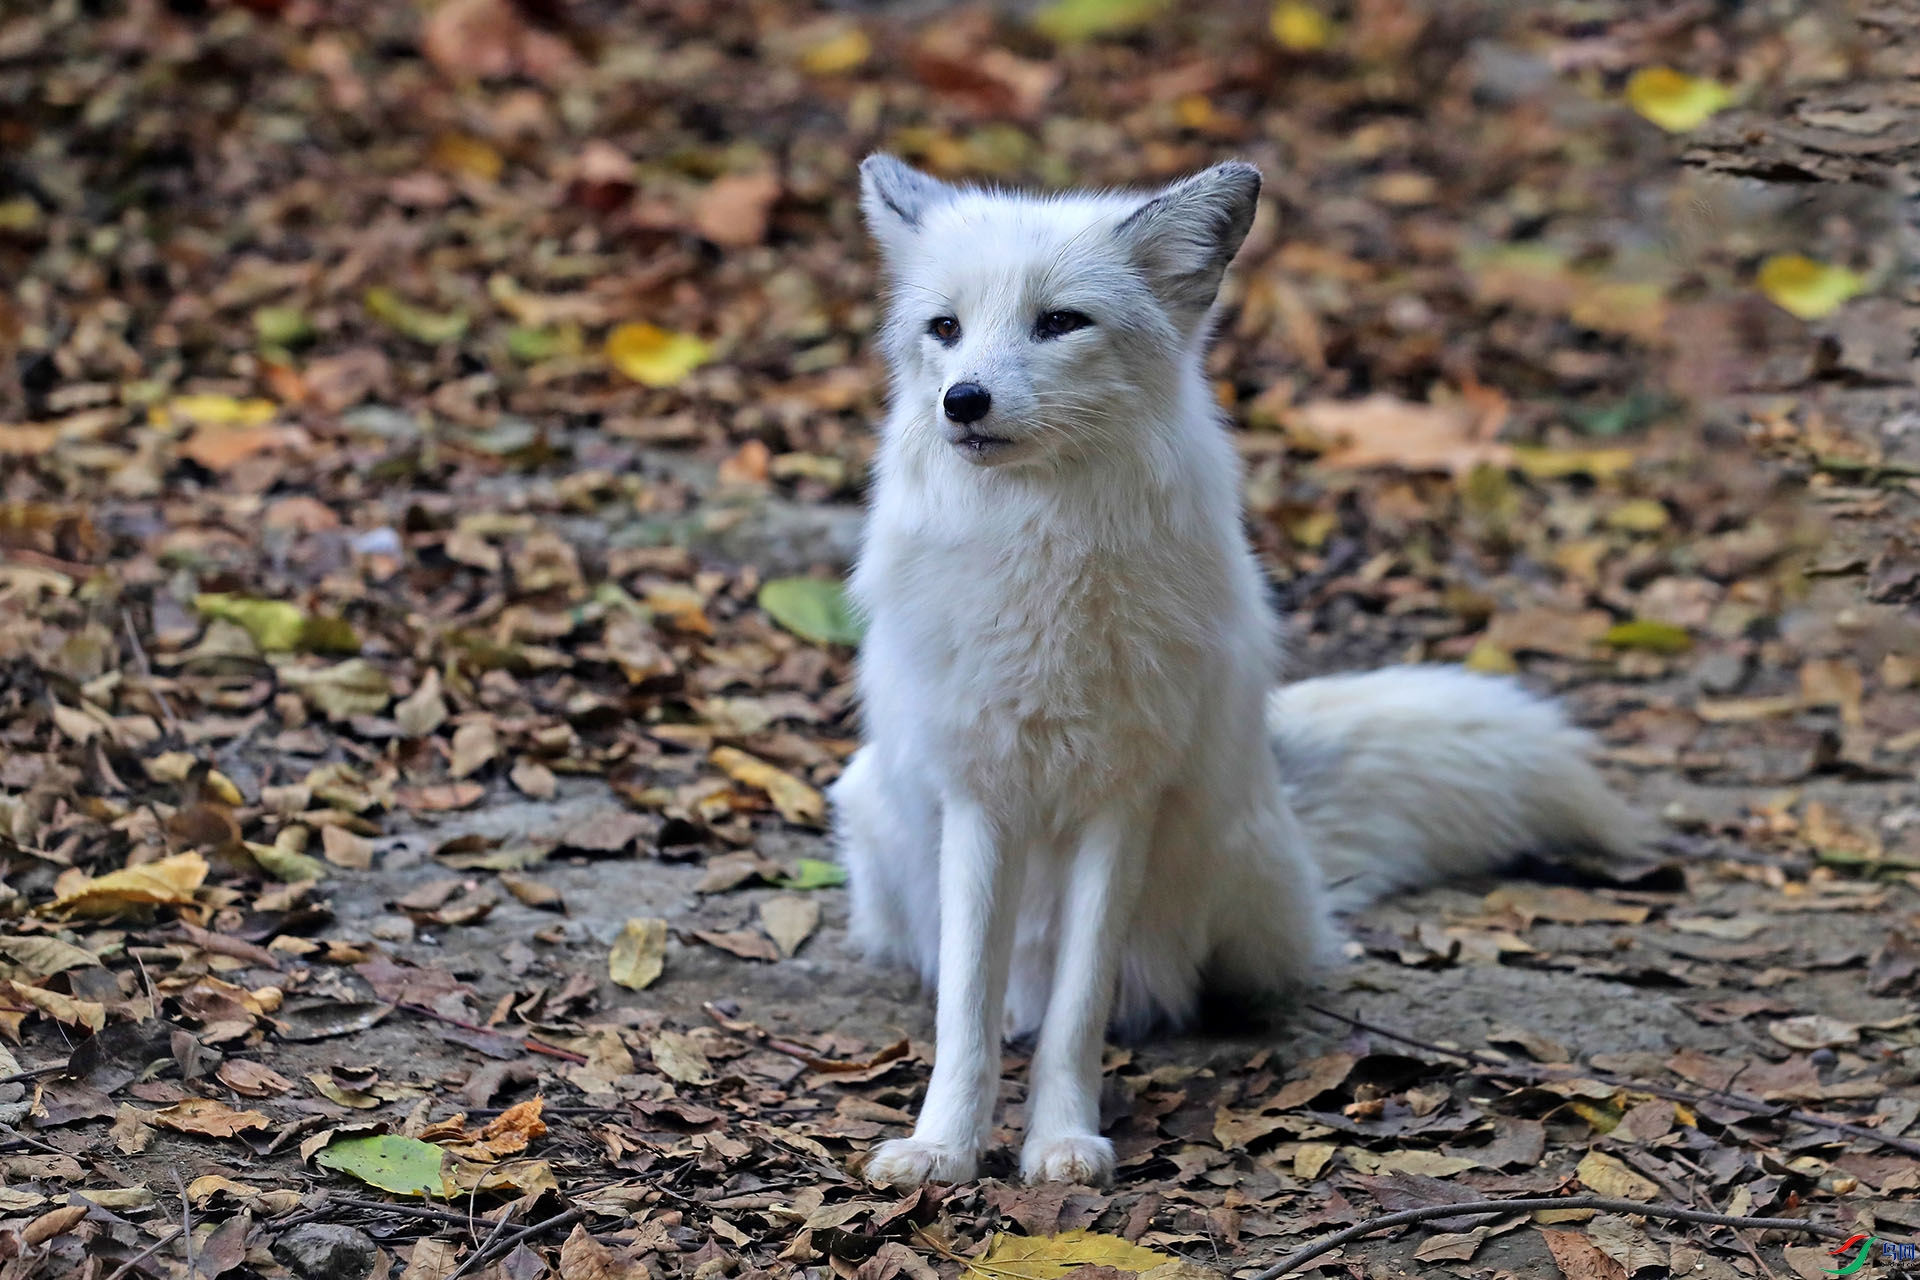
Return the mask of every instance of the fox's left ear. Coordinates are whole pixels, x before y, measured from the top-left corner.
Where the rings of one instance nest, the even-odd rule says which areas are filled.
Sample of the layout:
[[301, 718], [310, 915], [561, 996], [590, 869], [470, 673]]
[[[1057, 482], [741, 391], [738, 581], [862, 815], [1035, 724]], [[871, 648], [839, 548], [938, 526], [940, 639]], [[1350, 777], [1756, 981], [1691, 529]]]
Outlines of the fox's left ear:
[[1179, 182], [1146, 201], [1119, 224], [1116, 234], [1126, 243], [1157, 296], [1187, 324], [1197, 323], [1212, 305], [1225, 269], [1246, 237], [1255, 215], [1261, 178], [1258, 168], [1243, 162], [1225, 162]]
[[896, 257], [919, 232], [927, 213], [955, 198], [958, 190], [911, 167], [890, 154], [877, 153], [866, 158], [860, 166], [862, 209], [869, 228], [887, 258]]

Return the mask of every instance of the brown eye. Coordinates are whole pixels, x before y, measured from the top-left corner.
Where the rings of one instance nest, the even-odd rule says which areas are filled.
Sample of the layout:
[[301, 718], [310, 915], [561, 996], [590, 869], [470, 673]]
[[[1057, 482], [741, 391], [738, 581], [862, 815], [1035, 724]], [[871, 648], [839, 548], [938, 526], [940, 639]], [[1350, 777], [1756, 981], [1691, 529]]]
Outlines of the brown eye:
[[956, 318], [949, 316], [939, 316], [929, 322], [928, 333], [944, 344], [950, 344], [959, 338], [960, 326]]
[[1056, 338], [1093, 325], [1093, 320], [1082, 313], [1066, 310], [1055, 310], [1042, 314], [1036, 321], [1034, 331], [1035, 337], [1042, 340]]

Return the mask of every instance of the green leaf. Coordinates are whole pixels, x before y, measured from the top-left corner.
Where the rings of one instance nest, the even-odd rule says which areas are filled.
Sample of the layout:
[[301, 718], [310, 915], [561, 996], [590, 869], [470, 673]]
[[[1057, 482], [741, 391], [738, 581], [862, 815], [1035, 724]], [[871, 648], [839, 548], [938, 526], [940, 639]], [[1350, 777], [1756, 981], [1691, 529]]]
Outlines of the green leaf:
[[245, 629], [262, 651], [292, 651], [299, 645], [306, 622], [306, 614], [298, 606], [288, 602], [254, 599], [221, 593], [203, 593], [195, 597], [195, 608], [203, 617], [224, 619], [236, 623]]
[[1685, 628], [1669, 623], [1643, 619], [1636, 619], [1609, 627], [1601, 638], [1604, 643], [1618, 648], [1637, 649], [1666, 654], [1685, 653], [1691, 646], [1691, 636]]
[[846, 870], [838, 864], [816, 859], [802, 858], [795, 865], [794, 874], [782, 881], [781, 887], [792, 889], [811, 890], [838, 887], [847, 883], [848, 876]]
[[1063, 43], [1076, 43], [1100, 36], [1123, 34], [1146, 25], [1170, 8], [1170, 0], [1055, 0], [1034, 13], [1032, 20], [1034, 26], [1051, 39]]
[[858, 645], [864, 633], [864, 625], [852, 608], [840, 583], [816, 578], [795, 577], [770, 580], [763, 585], [758, 595], [758, 604], [783, 628], [804, 639], [821, 644]]
[[297, 307], [268, 305], [257, 308], [252, 317], [257, 337], [262, 344], [273, 347], [289, 348], [302, 344], [314, 336], [314, 327], [306, 314]]
[[431, 312], [406, 302], [390, 289], [383, 286], [373, 286], [366, 291], [363, 302], [369, 314], [406, 336], [428, 345], [439, 345], [457, 340], [466, 333], [469, 323], [469, 315], [461, 309], [446, 313]]
[[264, 652], [282, 652], [297, 649], [318, 652], [356, 653], [361, 641], [350, 624], [339, 618], [311, 616], [291, 602], [255, 599], [222, 593], [203, 593], [195, 597], [195, 608], [204, 617], [231, 621], [245, 629], [258, 647]]
[[446, 1184], [441, 1175], [444, 1152], [440, 1147], [417, 1139], [389, 1134], [350, 1137], [337, 1140], [322, 1150], [315, 1159], [318, 1165], [344, 1173], [370, 1185], [396, 1194], [430, 1196], [446, 1194]]
[[277, 845], [246, 842], [246, 847], [260, 868], [276, 880], [287, 883], [321, 879], [329, 874], [328, 864], [309, 855]]

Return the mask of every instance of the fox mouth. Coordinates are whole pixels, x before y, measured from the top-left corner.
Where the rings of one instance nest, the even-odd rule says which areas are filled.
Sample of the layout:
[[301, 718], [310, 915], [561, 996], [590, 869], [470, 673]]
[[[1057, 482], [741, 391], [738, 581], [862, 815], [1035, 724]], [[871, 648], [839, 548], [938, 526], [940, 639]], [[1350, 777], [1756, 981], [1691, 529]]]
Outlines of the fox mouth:
[[949, 434], [948, 439], [955, 449], [970, 460], [984, 460], [1013, 446], [1015, 442], [1011, 439], [973, 431], [964, 431], [957, 434]]

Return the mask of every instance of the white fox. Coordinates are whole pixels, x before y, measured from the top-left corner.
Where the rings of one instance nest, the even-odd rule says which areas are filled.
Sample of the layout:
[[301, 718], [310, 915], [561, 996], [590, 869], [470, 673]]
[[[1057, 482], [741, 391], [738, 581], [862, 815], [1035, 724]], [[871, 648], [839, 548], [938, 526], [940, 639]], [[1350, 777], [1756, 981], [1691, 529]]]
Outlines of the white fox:
[[1027, 1180], [1107, 1181], [1115, 1158], [1097, 1123], [1102, 1047], [1110, 1023], [1133, 1030], [1190, 1016], [1203, 986], [1246, 997], [1296, 988], [1336, 955], [1333, 915], [1395, 888], [1485, 868], [1526, 847], [1569, 843], [1625, 853], [1636, 845], [1636, 822], [1585, 759], [1586, 738], [1548, 704], [1508, 681], [1423, 665], [1273, 688], [1281, 667], [1281, 632], [1241, 525], [1238, 460], [1202, 367], [1215, 291], [1255, 217], [1259, 172], [1227, 162], [1149, 196], [1105, 193], [1039, 197], [950, 186], [879, 154], [862, 164], [863, 204], [891, 289], [881, 337], [893, 387], [852, 594], [869, 621], [858, 673], [868, 739], [833, 789], [839, 843], [851, 880], [853, 937], [875, 958], [913, 965], [937, 989], [937, 1058], [914, 1135], [879, 1145], [864, 1170], [873, 1182], [966, 1181], [992, 1129], [1003, 1035], [1036, 1034], [1021, 1169]]

